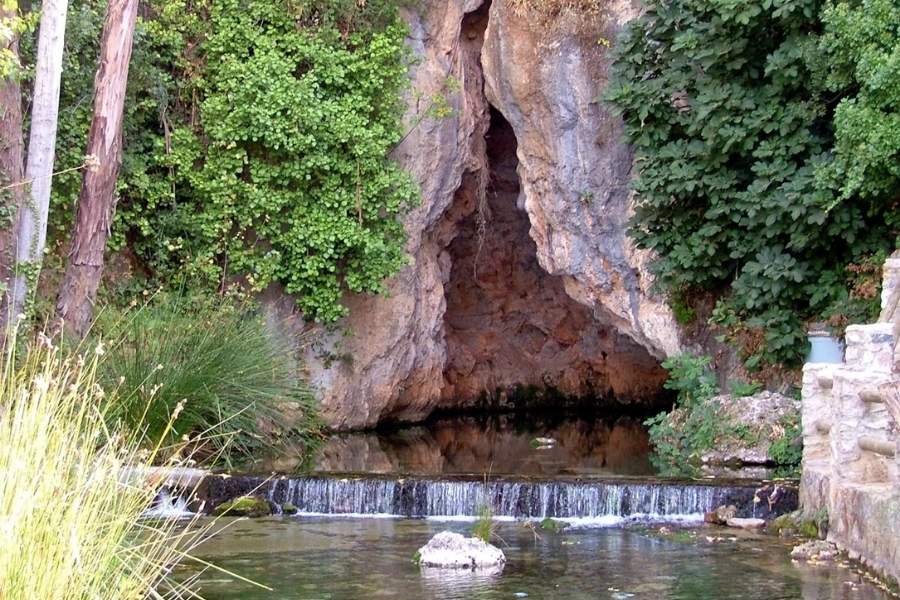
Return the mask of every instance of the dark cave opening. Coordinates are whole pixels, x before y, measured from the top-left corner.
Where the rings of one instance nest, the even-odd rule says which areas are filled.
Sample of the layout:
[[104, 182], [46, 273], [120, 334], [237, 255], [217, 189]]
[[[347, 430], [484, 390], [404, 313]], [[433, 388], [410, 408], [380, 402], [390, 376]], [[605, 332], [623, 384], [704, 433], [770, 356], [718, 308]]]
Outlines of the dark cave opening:
[[[448, 358], [444, 373], [442, 408], [460, 410], [480, 408], [506, 409], [571, 406], [600, 408], [626, 404], [647, 406], [659, 402], [665, 374], [656, 359], [629, 338], [597, 320], [589, 307], [581, 305], [566, 293], [563, 277], [550, 275], [539, 265], [536, 246], [529, 234], [531, 225], [524, 204], [518, 172], [517, 139], [511, 126], [499, 111], [491, 107], [486, 142], [487, 175], [469, 172], [458, 192], [449, 215], [456, 215], [458, 231], [447, 249], [452, 266], [446, 290], [445, 334]], [[485, 185], [485, 194], [479, 194], [479, 186]]]

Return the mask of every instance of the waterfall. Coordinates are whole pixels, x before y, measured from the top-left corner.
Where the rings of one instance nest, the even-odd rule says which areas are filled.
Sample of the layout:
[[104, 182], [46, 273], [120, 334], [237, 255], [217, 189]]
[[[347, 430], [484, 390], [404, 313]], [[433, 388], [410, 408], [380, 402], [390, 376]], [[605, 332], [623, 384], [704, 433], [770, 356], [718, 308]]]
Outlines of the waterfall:
[[184, 495], [174, 492], [167, 487], [163, 487], [158, 493], [150, 508], [144, 511], [142, 517], [153, 519], [168, 519], [189, 518], [196, 515], [188, 509], [188, 502]]
[[536, 519], [549, 517], [563, 519], [628, 518], [695, 518], [723, 504], [735, 504], [743, 514], [752, 514], [758, 502], [753, 501], [756, 486], [750, 483], [724, 486], [698, 483], [575, 480], [565, 481], [498, 480], [494, 481], [434, 480], [420, 478], [340, 477], [312, 476], [271, 480], [251, 479], [247, 485], [252, 485], [275, 506], [289, 502], [303, 513], [337, 515], [387, 515], [418, 518], [474, 517], [487, 507], [497, 517]]

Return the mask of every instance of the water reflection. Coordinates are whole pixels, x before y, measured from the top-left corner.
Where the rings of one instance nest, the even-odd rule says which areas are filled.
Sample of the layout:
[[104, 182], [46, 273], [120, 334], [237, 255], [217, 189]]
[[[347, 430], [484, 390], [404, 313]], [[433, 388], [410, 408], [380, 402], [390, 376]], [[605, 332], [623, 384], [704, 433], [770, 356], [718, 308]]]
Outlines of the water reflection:
[[[612, 420], [567, 420], [554, 423], [533, 422], [525, 425], [508, 416], [495, 416], [488, 419], [464, 418], [444, 419], [425, 425], [383, 432], [337, 435], [326, 441], [315, 463], [316, 470], [327, 472], [403, 473], [427, 475], [473, 474], [551, 476], [563, 474], [608, 476], [623, 475], [651, 475], [655, 473], [649, 459], [650, 447], [647, 432], [639, 420], [630, 418]], [[534, 448], [534, 440], [539, 437], [555, 440], [550, 447]]]

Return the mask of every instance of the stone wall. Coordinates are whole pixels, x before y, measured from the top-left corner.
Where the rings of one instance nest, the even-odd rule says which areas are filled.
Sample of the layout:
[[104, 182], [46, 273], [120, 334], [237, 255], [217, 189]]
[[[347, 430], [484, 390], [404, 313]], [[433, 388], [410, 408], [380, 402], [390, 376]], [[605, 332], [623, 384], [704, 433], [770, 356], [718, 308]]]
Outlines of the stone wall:
[[829, 522], [828, 539], [882, 575], [900, 582], [900, 400], [900, 370], [897, 359], [900, 312], [896, 310], [900, 280], [900, 258], [894, 256], [885, 263], [881, 322], [865, 325], [853, 325], [847, 328], [845, 360], [840, 364], [807, 363], [803, 369], [802, 412], [804, 449], [801, 488], [801, 504], [808, 517], [826, 509]]

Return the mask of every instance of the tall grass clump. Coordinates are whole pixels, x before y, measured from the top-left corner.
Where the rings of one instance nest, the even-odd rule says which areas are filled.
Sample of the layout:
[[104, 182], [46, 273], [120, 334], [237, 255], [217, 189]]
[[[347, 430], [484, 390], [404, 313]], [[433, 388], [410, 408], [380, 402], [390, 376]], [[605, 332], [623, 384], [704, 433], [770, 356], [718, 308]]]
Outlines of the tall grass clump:
[[[176, 598], [192, 596], [184, 585], [165, 581], [169, 572], [183, 557], [192, 528], [171, 520], [147, 522], [140, 517], [157, 494], [157, 485], [145, 477], [125, 476], [155, 461], [154, 449], [140, 449], [137, 440], [108, 428], [102, 411], [104, 392], [96, 382], [98, 352], [88, 358], [66, 357], [47, 342], [19, 352], [7, 349], [2, 366], [0, 388], [0, 598], [7, 600], [141, 600], [145, 598]], [[6, 347], [15, 348], [15, 340]]]
[[[301, 446], [310, 446], [318, 436], [319, 427], [314, 399], [299, 379], [290, 347], [269, 335], [260, 317], [227, 303], [210, 304], [168, 298], [120, 315], [111, 312], [97, 323], [105, 338], [113, 340], [99, 368], [104, 384], [116, 386], [118, 395], [109, 415], [127, 427], [140, 427], [149, 439], [165, 438], [173, 442], [185, 435], [205, 439], [208, 455], [230, 458], [248, 458], [264, 449], [288, 440]], [[171, 429], [166, 429], [178, 406], [182, 408]]]

